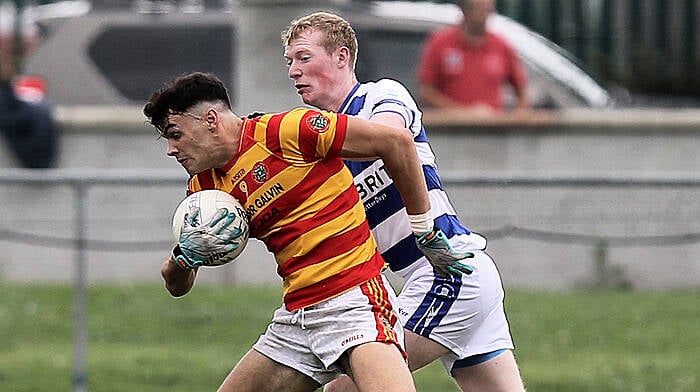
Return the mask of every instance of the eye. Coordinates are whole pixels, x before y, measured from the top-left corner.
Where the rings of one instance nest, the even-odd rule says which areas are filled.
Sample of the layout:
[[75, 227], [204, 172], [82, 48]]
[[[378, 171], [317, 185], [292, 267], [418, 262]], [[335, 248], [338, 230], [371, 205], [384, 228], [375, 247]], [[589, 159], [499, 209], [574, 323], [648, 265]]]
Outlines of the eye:
[[180, 140], [182, 136], [181, 132], [177, 131], [172, 131], [168, 133], [166, 137], [168, 140], [172, 140], [176, 141]]

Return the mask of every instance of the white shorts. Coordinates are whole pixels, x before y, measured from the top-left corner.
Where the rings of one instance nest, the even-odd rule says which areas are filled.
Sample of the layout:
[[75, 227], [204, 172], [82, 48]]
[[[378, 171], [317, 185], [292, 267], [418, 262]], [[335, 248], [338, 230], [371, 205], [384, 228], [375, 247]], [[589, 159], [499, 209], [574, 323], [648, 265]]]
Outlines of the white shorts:
[[312, 378], [323, 386], [342, 373], [336, 362], [344, 352], [351, 348], [365, 343], [378, 341], [395, 344], [401, 352], [406, 357], [403, 347], [404, 335], [396, 310], [397, 299], [392, 289], [383, 276], [377, 276], [369, 281], [327, 301], [292, 312], [288, 310], [284, 305], [275, 311], [272, 322], [252, 348], [276, 362], [289, 366]]
[[451, 277], [447, 278], [435, 276], [431, 265], [424, 259], [419, 261], [406, 281], [399, 295], [399, 312], [402, 323], [406, 329], [437, 342], [452, 351], [441, 358], [444, 366], [450, 374], [456, 361], [505, 349], [513, 349], [513, 343], [503, 305], [504, 293], [499, 272], [492, 258], [485, 251], [472, 251], [476, 257], [467, 260], [474, 268], [472, 275], [464, 275], [459, 279]]

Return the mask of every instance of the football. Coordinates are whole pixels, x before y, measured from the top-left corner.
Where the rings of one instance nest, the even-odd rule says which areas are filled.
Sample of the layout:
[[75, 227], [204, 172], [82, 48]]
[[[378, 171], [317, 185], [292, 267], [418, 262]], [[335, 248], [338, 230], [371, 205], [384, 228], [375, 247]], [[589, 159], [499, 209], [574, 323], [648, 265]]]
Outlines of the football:
[[[230, 262], [240, 255], [246, 246], [249, 236], [249, 228], [247, 218], [243, 207], [236, 198], [226, 192], [218, 190], [204, 190], [194, 193], [183, 199], [175, 210], [172, 221], [172, 230], [175, 241], [177, 242], [185, 225], [195, 227], [208, 223], [220, 208], [225, 208], [234, 215], [234, 221], [230, 224], [226, 230], [232, 230], [241, 231], [241, 235], [234, 240], [239, 245], [234, 249], [227, 252], [223, 252], [219, 249], [211, 249], [212, 255], [215, 255], [207, 265], [214, 266], [226, 264]], [[198, 208], [200, 213], [191, 224], [191, 214], [195, 213]]]

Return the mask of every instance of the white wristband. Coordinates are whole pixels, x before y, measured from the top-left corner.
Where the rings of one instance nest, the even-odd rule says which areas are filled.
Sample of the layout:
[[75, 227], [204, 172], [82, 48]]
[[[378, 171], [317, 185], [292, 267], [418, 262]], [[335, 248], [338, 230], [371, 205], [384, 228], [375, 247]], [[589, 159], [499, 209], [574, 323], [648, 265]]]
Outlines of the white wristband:
[[408, 217], [410, 224], [412, 232], [416, 234], [422, 234], [427, 232], [432, 231], [434, 224], [430, 211], [420, 214], [413, 215], [409, 214]]

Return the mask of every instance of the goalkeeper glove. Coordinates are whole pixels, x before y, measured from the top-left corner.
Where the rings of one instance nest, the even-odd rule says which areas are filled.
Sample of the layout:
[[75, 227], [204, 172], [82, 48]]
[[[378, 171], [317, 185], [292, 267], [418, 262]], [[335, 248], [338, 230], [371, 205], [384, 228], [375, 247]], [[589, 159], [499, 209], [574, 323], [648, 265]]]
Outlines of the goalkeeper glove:
[[418, 247], [424, 254], [433, 267], [435, 271], [444, 276], [454, 275], [452, 276], [460, 277], [463, 273], [468, 275], [473, 272], [473, 267], [459, 261], [465, 259], [474, 257], [473, 252], [460, 252], [455, 250], [450, 244], [445, 234], [436, 226], [430, 231], [419, 235], [414, 233]]
[[178, 242], [172, 251], [175, 261], [182, 269], [189, 270], [203, 266], [214, 265], [216, 254], [226, 254], [236, 249], [240, 244], [234, 240], [243, 235], [243, 230], [239, 228], [229, 228], [230, 224], [235, 221], [236, 216], [225, 208], [220, 208], [208, 223], [197, 225], [200, 209], [196, 210], [186, 218]]

